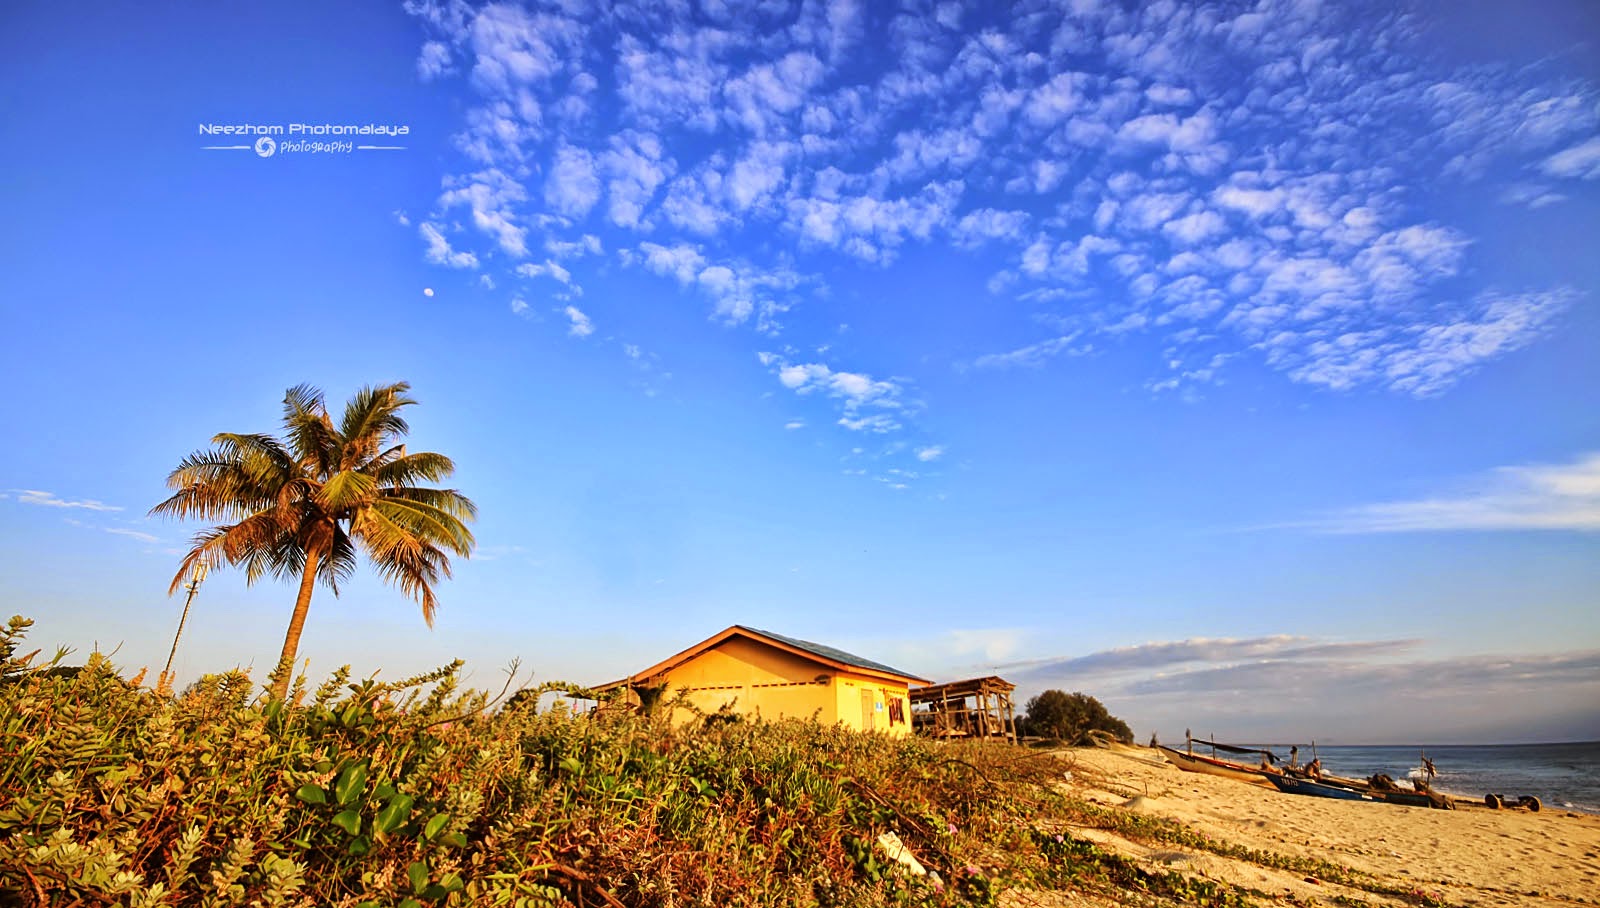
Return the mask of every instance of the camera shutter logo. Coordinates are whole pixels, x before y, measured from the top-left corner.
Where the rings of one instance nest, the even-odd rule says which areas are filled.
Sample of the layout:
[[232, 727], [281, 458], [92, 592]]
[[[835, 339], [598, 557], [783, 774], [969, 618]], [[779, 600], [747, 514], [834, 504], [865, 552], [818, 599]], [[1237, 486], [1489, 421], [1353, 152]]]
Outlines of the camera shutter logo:
[[261, 157], [266, 158], [273, 156], [276, 152], [277, 144], [270, 136], [261, 136], [254, 145], [255, 152]]

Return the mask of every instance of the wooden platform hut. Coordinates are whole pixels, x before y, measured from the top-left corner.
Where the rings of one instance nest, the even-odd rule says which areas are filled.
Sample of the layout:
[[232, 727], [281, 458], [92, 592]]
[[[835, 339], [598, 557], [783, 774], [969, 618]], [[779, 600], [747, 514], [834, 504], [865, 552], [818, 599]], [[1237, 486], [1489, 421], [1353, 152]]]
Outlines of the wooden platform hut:
[[909, 692], [913, 732], [940, 738], [996, 738], [1015, 743], [1017, 739], [1012, 695], [1014, 685], [995, 675], [979, 678], [935, 684], [914, 689]]

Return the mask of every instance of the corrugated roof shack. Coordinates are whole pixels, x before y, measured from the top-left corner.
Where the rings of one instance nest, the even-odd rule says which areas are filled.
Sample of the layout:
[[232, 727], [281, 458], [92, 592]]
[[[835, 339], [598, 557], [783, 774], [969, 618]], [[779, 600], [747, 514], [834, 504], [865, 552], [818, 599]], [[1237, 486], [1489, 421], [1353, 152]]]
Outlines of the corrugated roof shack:
[[[599, 693], [620, 688], [627, 690], [627, 701], [636, 706], [651, 701], [668, 704], [681, 692], [701, 713], [714, 713], [723, 708], [742, 714], [773, 719], [783, 717], [814, 718], [825, 724], [840, 723], [859, 730], [906, 736], [911, 731], [908, 689], [928, 681], [894, 668], [832, 647], [745, 626], [733, 626], [640, 672], [593, 689]], [[693, 711], [676, 710], [672, 718], [679, 723], [695, 719]]]
[[1016, 744], [1015, 716], [1011, 695], [1016, 686], [996, 676], [977, 678], [931, 685], [909, 691], [914, 733], [940, 738], [999, 738]]

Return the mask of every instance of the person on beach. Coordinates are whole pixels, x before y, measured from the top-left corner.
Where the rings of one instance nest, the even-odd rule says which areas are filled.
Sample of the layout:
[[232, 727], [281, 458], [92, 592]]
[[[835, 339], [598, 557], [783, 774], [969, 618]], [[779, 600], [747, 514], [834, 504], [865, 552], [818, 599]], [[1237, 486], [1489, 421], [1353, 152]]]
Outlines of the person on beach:
[[1312, 760], [1306, 767], [1306, 773], [1307, 777], [1313, 780], [1320, 780], [1322, 777], [1320, 758]]

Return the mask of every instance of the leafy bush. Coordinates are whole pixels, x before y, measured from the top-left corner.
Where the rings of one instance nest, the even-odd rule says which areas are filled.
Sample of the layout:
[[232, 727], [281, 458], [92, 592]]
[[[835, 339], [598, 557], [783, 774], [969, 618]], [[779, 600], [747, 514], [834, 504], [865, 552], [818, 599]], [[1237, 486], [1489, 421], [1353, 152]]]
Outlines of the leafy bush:
[[[288, 702], [257, 698], [257, 685], [242, 671], [207, 676], [175, 698], [134, 687], [97, 653], [72, 676], [37, 671], [13, 656], [27, 624], [19, 617], [3, 639], [7, 682], [0, 689], [0, 888], [23, 905], [261, 906], [660, 906], [802, 904], [851, 905], [988, 905], [1007, 886], [1023, 884], [1042, 868], [1031, 830], [1037, 817], [1056, 812], [1063, 799], [1049, 783], [1062, 768], [1055, 758], [1003, 746], [889, 738], [806, 722], [707, 722], [679, 728], [617, 708], [575, 714], [560, 703], [540, 713], [538, 693], [567, 688], [548, 684], [495, 713], [485, 693], [457, 690], [458, 663], [397, 683], [351, 682], [345, 669], [314, 691], [299, 683]], [[879, 834], [893, 831], [935, 876], [912, 876], [876, 846]]]
[[1057, 739], [1071, 745], [1091, 743], [1090, 732], [1106, 732], [1121, 742], [1131, 744], [1133, 739], [1132, 731], [1126, 723], [1110, 714], [1106, 707], [1096, 698], [1080, 692], [1068, 693], [1053, 688], [1029, 699], [1025, 707], [1026, 715], [1021, 724], [1023, 733]]

